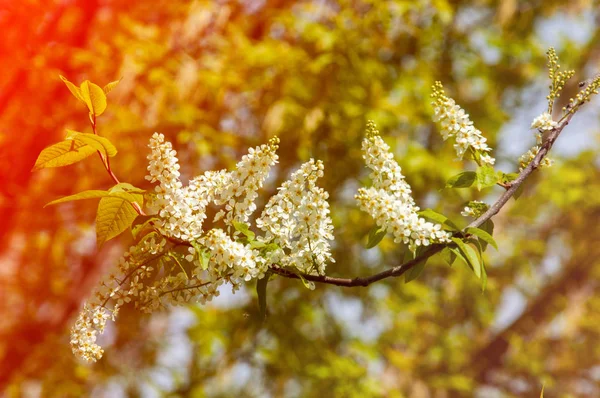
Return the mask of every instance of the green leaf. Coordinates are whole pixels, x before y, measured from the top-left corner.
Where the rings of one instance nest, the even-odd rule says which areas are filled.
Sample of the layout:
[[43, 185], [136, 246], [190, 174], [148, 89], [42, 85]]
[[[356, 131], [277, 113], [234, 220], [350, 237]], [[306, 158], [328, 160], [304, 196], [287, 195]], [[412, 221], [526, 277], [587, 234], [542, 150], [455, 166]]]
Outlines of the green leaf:
[[313, 289], [313, 285], [305, 278], [303, 274], [298, 271], [297, 269], [290, 267], [286, 267], [285, 269], [298, 276], [299, 278], [307, 289], [311, 290]]
[[448, 247], [444, 247], [441, 252], [440, 254], [446, 263], [451, 267], [456, 259], [457, 256], [452, 249], [453, 248]]
[[474, 249], [469, 245], [464, 243], [461, 239], [457, 238], [451, 238], [454, 243], [456, 243], [458, 247], [464, 256], [467, 261], [467, 264], [471, 266], [477, 278], [481, 278], [481, 264], [477, 255]]
[[518, 173], [506, 173], [500, 172], [498, 173], [500, 181], [503, 183], [507, 183], [511, 182], [516, 179], [519, 175]]
[[138, 188], [129, 183], [122, 182], [120, 183], [115, 185], [108, 191], [112, 192], [116, 192], [119, 191], [133, 193], [145, 193], [146, 191], [140, 188]]
[[87, 105], [91, 115], [100, 116], [105, 110], [107, 106], [106, 94], [104, 92], [99, 86], [87, 80], [80, 85], [80, 89], [81, 95], [83, 102]]
[[47, 147], [40, 153], [32, 170], [36, 170], [44, 168], [57, 167], [61, 167], [75, 163], [88, 157], [97, 152], [94, 148], [81, 142], [66, 140]]
[[60, 79], [64, 82], [71, 93], [79, 100], [83, 102], [85, 102], [82, 96], [80, 88], [76, 86], [67, 79], [61, 75], [59, 75]]
[[446, 183], [446, 188], [466, 188], [471, 186], [474, 182], [476, 178], [476, 173], [472, 171], [466, 171], [458, 174], [450, 178]]
[[206, 250], [201, 250], [200, 253], [200, 260], [201, 266], [203, 270], [207, 270], [208, 268], [211, 256], [210, 252]]
[[251, 248], [255, 249], [259, 249], [267, 247], [267, 244], [263, 242], [255, 240], [253, 240], [249, 242]]
[[478, 237], [478, 238], [491, 245], [497, 250], [498, 250], [498, 248], [497, 244], [494, 239], [489, 233], [482, 229], [478, 228], [470, 227], [471, 228], [467, 228], [466, 232], [474, 235]]
[[476, 185], [478, 190], [493, 186], [498, 182], [498, 177], [496, 172], [494, 168], [490, 166], [484, 165], [486, 166], [481, 166], [477, 168], [476, 173]]
[[385, 236], [386, 235], [386, 231], [377, 226], [374, 226], [369, 232], [368, 237], [368, 241], [365, 248], [369, 249], [374, 247], [378, 245]]
[[152, 227], [152, 223], [158, 220], [158, 218], [154, 216], [138, 216], [132, 224], [131, 229], [132, 235], [134, 239], [138, 239], [138, 235], [147, 229]]
[[258, 298], [259, 308], [259, 318], [261, 323], [265, 322], [267, 311], [267, 301], [266, 290], [271, 274], [270, 272], [267, 272], [263, 278], [258, 280], [257, 281], [256, 289]]
[[485, 231], [490, 235], [493, 236], [494, 228], [494, 224], [492, 220], [490, 219], [486, 221], [479, 227], [479, 228]]
[[109, 196], [101, 199], [97, 210], [96, 223], [97, 243], [99, 248], [106, 241], [111, 239], [117, 236], [130, 227], [138, 214], [134, 209], [129, 200], [119, 197]]
[[457, 248], [452, 247], [451, 249], [450, 247], [451, 252], [455, 255], [455, 259], [460, 259], [466, 265], [470, 267], [468, 260], [465, 257], [461, 251]]
[[199, 259], [200, 259], [200, 263], [203, 270], [207, 270], [209, 265], [210, 257], [210, 252], [202, 246], [196, 242], [192, 241], [191, 244], [194, 249], [195, 249]]
[[474, 239], [470, 239], [469, 241], [474, 244], [477, 250], [478, 254], [478, 259], [480, 259], [481, 269], [481, 284], [482, 292], [484, 292], [487, 286], [487, 274], [485, 265], [483, 257], [484, 245], [488, 246], [486, 242]]
[[420, 261], [414, 266], [406, 272], [405, 277], [405, 283], [408, 283], [415, 279], [419, 277], [425, 267], [426, 263], [427, 263], [427, 259], [424, 259]]
[[64, 197], [47, 203], [44, 207], [61, 203], [78, 200], [91, 199], [102, 198], [110, 195], [109, 191], [93, 190], [87, 190], [89, 191], [84, 191], [76, 194]]
[[121, 79], [114, 81], [111, 82], [105, 85], [103, 88], [104, 93], [107, 94], [115, 88], [122, 79], [121, 77]]
[[113, 157], [117, 154], [117, 150], [113, 144], [106, 138], [90, 133], [79, 133], [68, 129], [69, 134], [68, 138], [87, 145], [91, 146], [91, 147], [109, 157]]
[[486, 290], [487, 286], [487, 272], [485, 267], [483, 263], [481, 268], [482, 272], [481, 282], [482, 292], [483, 292]]
[[417, 213], [418, 215], [430, 221], [444, 225], [448, 226], [452, 230], [458, 231], [459, 229], [449, 218], [431, 209], [426, 209]]
[[255, 236], [254, 232], [253, 232], [249, 230], [249, 226], [248, 224], [235, 221], [233, 221], [233, 225], [236, 230], [240, 232], [247, 237], [249, 241], [250, 241], [254, 240]]

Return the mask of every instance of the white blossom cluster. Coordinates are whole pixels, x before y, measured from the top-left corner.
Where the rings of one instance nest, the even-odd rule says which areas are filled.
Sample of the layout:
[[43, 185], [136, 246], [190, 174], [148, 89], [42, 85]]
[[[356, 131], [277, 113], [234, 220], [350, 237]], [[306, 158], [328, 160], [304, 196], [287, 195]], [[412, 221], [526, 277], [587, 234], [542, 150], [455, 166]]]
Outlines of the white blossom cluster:
[[400, 167], [394, 159], [389, 147], [380, 136], [373, 122], [368, 122], [367, 133], [362, 145], [363, 155], [367, 165], [372, 171], [370, 175], [373, 181], [373, 186], [368, 188], [360, 188], [356, 197], [361, 210], [365, 211], [371, 215], [379, 227], [394, 235], [394, 241], [406, 243], [410, 250], [414, 252], [418, 246], [427, 246], [433, 243], [449, 242], [451, 234], [441, 229], [441, 225], [431, 223], [418, 216], [419, 207], [416, 206], [411, 194], [411, 188], [404, 180]]
[[215, 202], [218, 205], [225, 205], [225, 209], [218, 212], [215, 218], [215, 222], [223, 218], [226, 224], [232, 226], [234, 221], [246, 223], [251, 215], [256, 209], [255, 201], [258, 196], [258, 189], [262, 188], [263, 183], [268, 176], [271, 167], [277, 163], [278, 157], [276, 153], [279, 141], [277, 137], [270, 139], [268, 144], [255, 148], [249, 149], [249, 153], [243, 156], [242, 160], [237, 163], [236, 170], [228, 174], [224, 185], [225, 189], [221, 190], [217, 196]]
[[557, 127], [558, 123], [553, 120], [549, 112], [544, 112], [533, 120], [532, 125], [531, 123], [531, 128], [536, 129], [542, 131], [550, 131]]
[[166, 243], [164, 239], [157, 241], [153, 236], [131, 247], [121, 258], [115, 272], [111, 272], [94, 292], [81, 311], [77, 320], [71, 330], [71, 346], [75, 355], [87, 361], [97, 361], [103, 354], [103, 350], [96, 342], [96, 338], [103, 333], [108, 319], [114, 320], [123, 304], [136, 300], [146, 287], [141, 281], [150, 277], [155, 270], [150, 264], [151, 260], [155, 260], [161, 255]]
[[[255, 201], [271, 167], [277, 163], [278, 138], [273, 138], [267, 144], [251, 149], [241, 160], [234, 171], [209, 171], [193, 179], [184, 187], [180, 180], [179, 166], [176, 152], [162, 134], [155, 133], [151, 139], [147, 180], [158, 183], [149, 206], [149, 213], [155, 215], [148, 233], [122, 257], [116, 270], [105, 279], [86, 304], [72, 330], [71, 342], [74, 353], [86, 361], [97, 361], [104, 352], [95, 340], [104, 330], [107, 318], [113, 320], [123, 304], [132, 303], [142, 312], [151, 312], [166, 306], [194, 302], [205, 303], [219, 294], [218, 287], [228, 282], [235, 292], [245, 281], [264, 277], [269, 265], [276, 263], [297, 268], [300, 272], [324, 274], [327, 261], [332, 261], [329, 242], [333, 239], [327, 192], [316, 186], [316, 179], [323, 176], [323, 163], [312, 160], [304, 164], [268, 203], [257, 225], [267, 234], [258, 238], [255, 247], [236, 230], [236, 223], [247, 224], [251, 215], [256, 209]], [[215, 217], [215, 222], [222, 220], [227, 229], [214, 228], [207, 232], [202, 229], [208, 205], [222, 207]], [[258, 250], [272, 243], [278, 245], [270, 250]], [[180, 251], [182, 246], [189, 245], [186, 251]]]
[[283, 183], [278, 193], [269, 200], [260, 218], [256, 220], [257, 227], [266, 233], [265, 240], [275, 242], [283, 249], [273, 261], [277, 261], [283, 266], [292, 266], [305, 273], [324, 274], [326, 263], [334, 261], [331, 254], [329, 241], [333, 240], [333, 227], [329, 214], [328, 193], [323, 189], [316, 186], [317, 179], [323, 176], [323, 162], [311, 159], [294, 172], [289, 180]]
[[165, 142], [164, 135], [155, 133], [150, 140], [151, 153], [148, 157], [149, 162], [148, 169], [149, 175], [145, 177], [150, 181], [159, 183], [155, 188], [156, 195], [152, 199], [148, 205], [152, 211], [160, 216], [156, 223], [159, 232], [165, 236], [172, 237], [187, 241], [196, 239], [202, 235], [202, 225], [206, 217], [205, 210], [217, 191], [225, 185], [227, 180], [227, 175], [226, 171], [208, 172], [192, 181], [184, 188], [179, 178], [180, 177], [178, 160], [170, 142]]
[[[540, 145], [535, 145], [537, 146], [532, 147], [528, 152], [520, 156], [519, 161], [519, 171], [523, 171], [535, 157], [538, 153], [540, 149]], [[540, 168], [546, 168], [551, 166], [554, 162], [550, 157], [546, 156], [540, 161]]]
[[467, 217], [478, 217], [482, 214], [487, 210], [489, 206], [485, 202], [474, 200], [468, 203], [461, 212], [461, 215]]
[[459, 159], [462, 159], [466, 152], [470, 149], [479, 156], [480, 163], [491, 165], [495, 164], [495, 159], [487, 153], [492, 150], [487, 144], [480, 130], [475, 128], [467, 113], [461, 107], [457, 105], [453, 99], [446, 96], [441, 82], [436, 82], [433, 87], [432, 98], [435, 100], [431, 103], [434, 107], [434, 120], [440, 124], [441, 128], [441, 134], [444, 140], [454, 137], [455, 141], [454, 148]]

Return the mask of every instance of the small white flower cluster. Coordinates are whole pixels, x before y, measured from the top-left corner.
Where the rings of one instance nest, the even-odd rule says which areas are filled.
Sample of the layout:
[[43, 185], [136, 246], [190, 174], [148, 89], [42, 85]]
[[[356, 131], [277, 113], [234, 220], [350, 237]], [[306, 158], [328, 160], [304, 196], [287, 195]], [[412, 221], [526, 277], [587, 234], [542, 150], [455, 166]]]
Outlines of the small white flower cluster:
[[361, 210], [365, 211], [373, 217], [377, 225], [393, 235], [395, 242], [402, 242], [408, 245], [409, 249], [414, 252], [418, 246], [427, 246], [433, 243], [449, 242], [451, 234], [441, 229], [441, 225], [428, 222], [418, 216], [419, 207], [416, 206], [411, 194], [411, 188], [404, 180], [400, 167], [394, 159], [389, 147], [380, 136], [373, 122], [369, 122], [366, 136], [363, 142], [363, 156], [367, 165], [372, 171], [370, 175], [373, 180], [373, 186], [369, 188], [360, 188], [356, 197]]
[[104, 350], [96, 343], [97, 335], [103, 332], [108, 318], [111, 317], [103, 307], [96, 307], [92, 308], [86, 304], [81, 311], [79, 316], [74, 326], [72, 327], [70, 343], [74, 354], [78, 357], [88, 361], [96, 361], [102, 357]]
[[293, 173], [290, 179], [282, 184], [278, 193], [269, 200], [260, 218], [256, 220], [257, 227], [266, 232], [265, 241], [272, 241], [280, 246], [284, 251], [271, 261], [278, 262], [283, 266], [292, 266], [305, 273], [324, 274], [326, 263], [334, 261], [331, 255], [329, 241], [333, 240], [333, 227], [329, 214], [328, 193], [323, 189], [316, 186], [316, 180], [323, 176], [323, 162], [311, 160], [302, 165], [300, 169]]
[[463, 159], [463, 157], [469, 148], [479, 155], [479, 159], [483, 164], [492, 165], [495, 163], [495, 159], [487, 153], [492, 150], [487, 144], [480, 130], [475, 128], [467, 113], [457, 105], [453, 99], [446, 96], [441, 82], [436, 82], [433, 87], [433, 91], [432, 96], [434, 100], [432, 104], [434, 107], [434, 121], [439, 122], [441, 127], [441, 134], [444, 140], [453, 137], [455, 138], [454, 148], [459, 159]]
[[141, 280], [150, 277], [154, 270], [148, 259], [157, 259], [161, 255], [166, 243], [163, 238], [157, 243], [153, 236], [140, 242], [137, 246], [133, 246], [126, 252], [120, 260], [116, 272], [110, 273], [95, 291], [93, 295], [83, 307], [75, 324], [71, 330], [71, 346], [75, 355], [87, 361], [95, 361], [101, 358], [103, 351], [96, 343], [97, 336], [103, 333], [108, 319], [115, 320], [119, 310], [122, 305], [130, 302], [139, 296], [145, 287]]
[[260, 256], [259, 252], [248, 245], [233, 241], [222, 229], [211, 229], [199, 242], [208, 249], [211, 255], [208, 270], [216, 276], [220, 276], [228, 274], [228, 281], [233, 285], [235, 290], [243, 281], [249, 281], [254, 278], [262, 278], [267, 270], [268, 265], [265, 259]]
[[531, 128], [536, 129], [542, 131], [550, 131], [557, 127], [558, 123], [553, 120], [551, 115], [547, 112], [545, 112], [540, 115], [534, 119], [531, 125]]
[[[536, 145], [530, 149], [527, 153], [523, 154], [519, 159], [519, 171], [523, 171], [535, 157], [538, 153], [540, 149], [540, 145]], [[546, 156], [540, 161], [540, 168], [546, 168], [551, 166], [554, 162], [550, 157]]]
[[170, 142], [166, 142], [163, 134], [155, 133], [151, 138], [149, 146], [152, 151], [148, 157], [149, 163], [148, 167], [149, 175], [145, 177], [150, 181], [160, 183], [155, 188], [156, 195], [152, 199], [148, 205], [151, 211], [156, 213], [161, 217], [155, 224], [162, 235], [172, 237], [188, 241], [196, 239], [202, 235], [202, 225], [206, 217], [205, 210], [217, 189], [225, 184], [226, 172], [208, 172], [194, 180], [185, 189], [180, 181], [180, 177], [178, 160]]
[[256, 204], [254, 203], [258, 196], [258, 189], [262, 188], [263, 184], [269, 173], [271, 167], [277, 163], [278, 157], [276, 150], [278, 149], [279, 139], [275, 137], [269, 140], [268, 144], [255, 148], [250, 148], [248, 154], [243, 156], [242, 160], [237, 163], [236, 170], [227, 175], [227, 180], [224, 184], [226, 188], [218, 193], [215, 203], [218, 205], [225, 205], [225, 209], [218, 212], [214, 221], [218, 221], [223, 217], [226, 224], [232, 226], [234, 221], [246, 223], [251, 215], [256, 209]]
[[474, 217], [474, 218], [478, 217], [486, 211], [490, 207], [486, 203], [481, 201], [473, 200], [468, 203], [464, 208], [460, 215], [467, 217]]

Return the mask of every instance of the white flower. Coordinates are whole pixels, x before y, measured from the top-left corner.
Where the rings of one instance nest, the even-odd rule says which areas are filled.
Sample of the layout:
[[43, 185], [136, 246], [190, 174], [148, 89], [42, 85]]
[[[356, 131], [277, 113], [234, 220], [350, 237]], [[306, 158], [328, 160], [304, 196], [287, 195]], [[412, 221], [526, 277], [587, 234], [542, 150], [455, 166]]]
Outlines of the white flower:
[[558, 126], [558, 123], [553, 120], [551, 115], [547, 112], [545, 112], [540, 115], [534, 119], [531, 125], [531, 128], [536, 129], [543, 131], [548, 131], [552, 130]]
[[446, 96], [440, 82], [436, 82], [433, 87], [433, 91], [432, 96], [434, 100], [432, 104], [434, 107], [434, 121], [439, 122], [441, 128], [440, 132], [444, 140], [451, 138], [455, 138], [454, 148], [459, 159], [462, 159], [464, 155], [470, 148], [480, 154], [481, 162], [490, 165], [495, 164], [495, 159], [486, 153], [492, 150], [487, 144], [480, 130], [475, 128], [467, 113], [457, 105], [454, 100]]
[[373, 187], [360, 189], [356, 197], [361, 210], [368, 212], [373, 218], [378, 226], [393, 234], [395, 242], [403, 242], [414, 252], [418, 246], [427, 246], [433, 243], [449, 241], [450, 234], [442, 230], [440, 225], [429, 222], [417, 215], [418, 209], [411, 195], [411, 188], [404, 180], [400, 167], [394, 159], [389, 147], [381, 138], [373, 122], [368, 122], [367, 133], [363, 143], [363, 156], [368, 166], [372, 171], [370, 176], [373, 180]]
[[255, 201], [258, 196], [257, 190], [262, 188], [263, 184], [269, 173], [271, 167], [277, 163], [278, 159], [276, 152], [278, 148], [279, 139], [275, 137], [269, 140], [268, 144], [262, 145], [258, 147], [249, 149], [249, 153], [243, 156], [241, 161], [237, 163], [235, 171], [228, 173], [223, 185], [224, 189], [220, 190], [215, 199], [216, 205], [225, 205], [225, 209], [219, 212], [215, 218], [215, 222], [222, 218], [227, 225], [233, 225], [233, 221], [246, 223], [251, 215], [256, 209]]
[[[522, 155], [519, 159], [519, 170], [521, 171], [526, 168], [529, 164], [536, 156], [540, 150], [540, 146], [534, 146], [526, 153]], [[551, 166], [555, 162], [547, 156], [545, 156], [540, 163], [540, 168], [546, 168]]]
[[266, 232], [265, 240], [277, 243], [286, 252], [278, 259], [282, 266], [292, 266], [305, 273], [311, 273], [324, 274], [326, 263], [334, 261], [331, 255], [329, 241], [333, 240], [333, 227], [329, 214], [328, 193], [321, 188], [316, 186], [316, 180], [323, 175], [323, 162], [311, 160], [302, 165], [300, 169], [293, 173], [290, 179], [282, 184], [278, 193], [269, 200], [260, 218], [256, 220], [257, 227]]

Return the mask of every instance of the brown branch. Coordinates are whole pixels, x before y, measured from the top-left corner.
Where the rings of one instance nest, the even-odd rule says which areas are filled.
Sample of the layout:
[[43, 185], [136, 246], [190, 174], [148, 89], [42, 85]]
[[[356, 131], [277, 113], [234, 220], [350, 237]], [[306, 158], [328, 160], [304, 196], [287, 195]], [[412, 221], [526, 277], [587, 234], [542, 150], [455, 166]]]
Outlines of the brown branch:
[[[523, 169], [515, 180], [508, 184], [508, 188], [487, 211], [467, 226], [465, 229], [472, 227], [479, 227], [494, 216], [501, 210], [529, 176], [540, 166], [541, 162], [547, 154], [562, 131], [567, 126], [574, 114], [570, 112], [558, 126], [553, 129], [542, 144], [540, 149], [532, 161]], [[419, 263], [440, 252], [447, 245], [437, 244], [432, 246], [426, 251], [414, 259], [381, 272], [366, 277], [346, 278], [339, 278], [326, 276], [302, 274], [302, 277], [309, 281], [346, 287], [367, 286], [375, 282], [391, 277], [399, 277]], [[299, 279], [301, 276], [277, 266], [271, 266], [271, 270], [278, 275], [289, 278]]]

